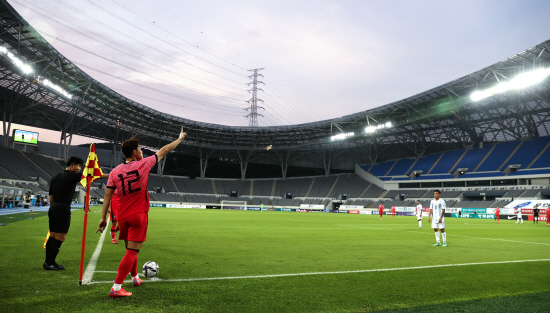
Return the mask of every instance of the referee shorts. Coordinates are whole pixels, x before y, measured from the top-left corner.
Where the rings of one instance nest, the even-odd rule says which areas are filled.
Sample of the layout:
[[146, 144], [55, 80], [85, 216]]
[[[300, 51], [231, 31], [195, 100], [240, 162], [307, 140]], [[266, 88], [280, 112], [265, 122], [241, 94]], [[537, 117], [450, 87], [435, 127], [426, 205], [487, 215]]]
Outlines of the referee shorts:
[[71, 217], [71, 208], [69, 204], [55, 203], [49, 208], [48, 214], [49, 220], [49, 228], [50, 232], [61, 233], [67, 233], [70, 227]]
[[148, 212], [139, 212], [141, 213], [136, 213], [119, 220], [119, 230], [120, 228], [119, 240], [126, 240], [138, 242], [142, 242], [146, 241], [146, 237], [148, 224]]

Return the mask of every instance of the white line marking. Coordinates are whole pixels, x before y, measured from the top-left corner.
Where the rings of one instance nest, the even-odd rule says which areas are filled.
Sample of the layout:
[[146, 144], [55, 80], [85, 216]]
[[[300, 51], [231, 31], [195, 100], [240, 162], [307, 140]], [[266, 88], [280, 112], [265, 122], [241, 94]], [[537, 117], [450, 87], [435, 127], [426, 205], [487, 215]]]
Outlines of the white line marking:
[[[550, 261], [550, 259], [536, 259], [534, 260], [499, 261], [493, 262], [463, 263], [457, 264], [432, 265], [428, 266], [410, 267], [365, 270], [343, 271], [321, 272], [300, 273], [278, 274], [265, 275], [247, 276], [221, 277], [198, 278], [176, 279], [167, 279], [155, 278], [144, 280], [144, 282], [184, 282], [199, 281], [222, 280], [248, 279], [269, 278], [300, 276], [322, 275], [358, 273], [379, 272], [424, 269], [447, 267], [466, 266], [478, 265], [501, 264], [535, 262], [541, 262]], [[100, 284], [111, 283], [114, 281], [97, 281], [91, 282], [88, 284]], [[131, 282], [131, 280], [127, 280], [124, 282]]]
[[[468, 238], [483, 239], [487, 240], [504, 241], [510, 242], [525, 243], [531, 244], [546, 245], [550, 246], [550, 244], [548, 243], [533, 242], [521, 241], [504, 239], [494, 238], [477, 237], [461, 235], [451, 234], [447, 236], [454, 237], [463, 237]], [[412, 231], [397, 229], [390, 229], [371, 227], [366, 227], [358, 225], [352, 225], [336, 224], [336, 226], [340, 226], [351, 227], [360, 228], [373, 229], [390, 231], [407, 232], [420, 233], [425, 234], [429, 234], [425, 232]], [[428, 233], [430, 234], [428, 235], [433, 235], [433, 233]]]
[[97, 246], [87, 267], [83, 276], [83, 284], [87, 284], [91, 283], [93, 276], [102, 247], [107, 231], [108, 227], [109, 227], [110, 219], [107, 219], [107, 224], [104, 231], [102, 233]]

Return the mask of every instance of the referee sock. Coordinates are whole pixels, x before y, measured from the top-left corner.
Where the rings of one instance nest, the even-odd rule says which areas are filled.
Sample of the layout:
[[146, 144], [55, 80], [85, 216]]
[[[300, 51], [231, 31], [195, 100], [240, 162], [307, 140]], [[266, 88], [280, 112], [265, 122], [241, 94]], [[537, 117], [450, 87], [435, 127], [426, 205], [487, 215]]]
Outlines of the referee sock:
[[439, 232], [435, 232], [436, 241], [439, 242], [440, 242], [440, 233]]
[[54, 242], [55, 238], [50, 236], [46, 244], [46, 257], [45, 261], [48, 265], [53, 264], [52, 256], [53, 254]]
[[55, 239], [54, 238], [53, 243], [54, 248], [52, 248], [52, 263], [47, 263], [50, 264], [54, 264], [56, 263], [55, 260], [59, 252], [61, 246], [63, 242], [64, 241], [62, 241]]
[[[118, 272], [115, 280], [115, 284], [122, 284], [130, 271], [134, 266], [136, 261], [139, 250], [135, 250], [127, 248], [125, 256], [122, 259], [120, 263], [118, 268]], [[115, 287], [114, 285], [113, 288]]]

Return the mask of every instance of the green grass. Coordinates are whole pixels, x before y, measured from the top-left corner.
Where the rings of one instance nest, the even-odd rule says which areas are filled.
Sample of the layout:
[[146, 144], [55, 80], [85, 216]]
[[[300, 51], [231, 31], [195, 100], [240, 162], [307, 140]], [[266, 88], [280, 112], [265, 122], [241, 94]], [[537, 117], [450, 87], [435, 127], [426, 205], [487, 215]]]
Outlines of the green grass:
[[[1, 312], [123, 311], [141, 312], [162, 311], [203, 312], [359, 312], [389, 310], [400, 312], [473, 312], [478, 311], [509, 312], [523, 304], [523, 313], [547, 307], [550, 283], [549, 261], [474, 265], [388, 271], [260, 278], [172, 282], [168, 281], [146, 282], [139, 289], [127, 284], [126, 289], [135, 293], [131, 298], [109, 300], [108, 293], [116, 274], [95, 272], [93, 279], [97, 284], [78, 286], [78, 277], [83, 217], [83, 211], [72, 211], [72, 227], [57, 259], [68, 270], [60, 272], [45, 271], [41, 268], [45, 253], [41, 247], [49, 226], [47, 217], [26, 218], [0, 228], [0, 264], [4, 270], [1, 288]], [[419, 231], [414, 217], [386, 217], [382, 220], [372, 215], [169, 209], [151, 208], [147, 241], [139, 253], [139, 264], [152, 260], [160, 264], [159, 279], [177, 279], [385, 269], [451, 264], [550, 259], [550, 226], [528, 222], [520, 226], [508, 220], [498, 224], [490, 220], [447, 218], [448, 248], [434, 247], [435, 237], [425, 218], [423, 228]], [[107, 234], [97, 266], [96, 271], [116, 271], [124, 252], [124, 244], [112, 245]], [[90, 211], [87, 237], [86, 260], [90, 259], [100, 237], [95, 231], [100, 217], [99, 206]]]

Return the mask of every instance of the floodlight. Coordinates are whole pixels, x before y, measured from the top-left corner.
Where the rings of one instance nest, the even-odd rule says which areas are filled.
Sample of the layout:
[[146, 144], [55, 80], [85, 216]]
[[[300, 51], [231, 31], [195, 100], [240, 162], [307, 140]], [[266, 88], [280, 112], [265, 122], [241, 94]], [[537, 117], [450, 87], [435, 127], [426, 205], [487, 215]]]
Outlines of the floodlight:
[[496, 94], [502, 93], [512, 89], [520, 89], [528, 87], [540, 82], [550, 75], [550, 68], [547, 68], [521, 74], [517, 76], [511, 80], [507, 82], [500, 83], [494, 87], [472, 93], [470, 97], [472, 101], [478, 101], [492, 96]]
[[331, 141], [338, 140], [342, 140], [352, 136], [354, 136], [354, 132], [350, 132], [346, 133], [342, 133], [335, 135], [331, 136]]
[[374, 126], [368, 126], [365, 128], [365, 132], [368, 133], [374, 133], [376, 131], [376, 127]]

